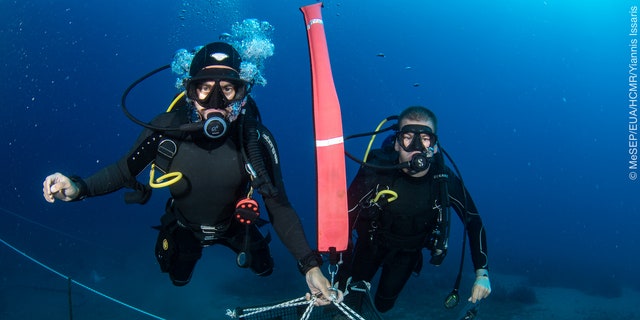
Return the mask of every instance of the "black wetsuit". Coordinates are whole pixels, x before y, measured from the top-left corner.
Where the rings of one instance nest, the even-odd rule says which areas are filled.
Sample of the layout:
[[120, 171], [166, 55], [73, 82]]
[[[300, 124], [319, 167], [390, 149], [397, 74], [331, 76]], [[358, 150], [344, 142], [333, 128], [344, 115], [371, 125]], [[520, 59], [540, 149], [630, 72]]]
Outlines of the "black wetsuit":
[[[189, 281], [196, 262], [201, 256], [202, 247], [214, 244], [225, 245], [237, 253], [245, 250], [246, 240], [251, 258], [247, 265], [257, 274], [265, 276], [271, 273], [273, 266], [267, 240], [254, 224], [248, 228], [233, 217], [237, 201], [247, 196], [250, 178], [244, 167], [245, 163], [240, 147], [238, 119], [230, 125], [229, 131], [224, 138], [213, 140], [206, 137], [200, 132], [188, 133], [177, 133], [173, 136], [145, 129], [130, 152], [118, 161], [80, 182], [81, 188], [81, 197], [103, 195], [136, 184], [135, 177], [156, 159], [159, 141], [169, 138], [178, 143], [178, 150], [170, 164], [169, 172], [181, 172], [184, 178], [169, 187], [172, 197], [167, 204], [166, 213], [163, 217], [156, 249], [156, 255], [163, 271], [168, 272], [175, 285], [185, 285]], [[260, 140], [271, 142], [266, 145], [259, 144], [270, 179], [278, 192], [275, 196], [262, 196], [266, 207], [270, 221], [279, 237], [298, 262], [312, 254], [299, 219], [288, 200], [283, 183], [275, 139], [265, 127], [258, 125]], [[190, 121], [190, 111], [187, 106], [171, 112], [160, 115], [151, 123], [156, 126], [174, 128]], [[249, 230], [250, 238], [245, 238], [245, 230]], [[314, 263], [315, 259], [307, 259], [307, 263]], [[156, 173], [157, 178], [162, 173]]]
[[[398, 170], [377, 170], [366, 167], [361, 168], [348, 188], [350, 226], [358, 233], [353, 256], [346, 254], [344, 267], [340, 268], [338, 278], [342, 282], [352, 275], [352, 282], [363, 280], [370, 282], [381, 266], [382, 271], [374, 299], [376, 307], [381, 313], [391, 309], [412, 272], [419, 271], [422, 265], [422, 250], [426, 245], [438, 212], [439, 185], [434, 179], [434, 173], [441, 172], [433, 162], [428, 173], [424, 177], [416, 178]], [[473, 262], [475, 269], [488, 268], [486, 238], [484, 228], [475, 206], [468, 192], [463, 193], [461, 180], [447, 167], [449, 200], [458, 215], [463, 220], [463, 213], [467, 212], [467, 228]], [[382, 206], [382, 211], [374, 207], [368, 208], [363, 199], [368, 199], [379, 190], [388, 189], [397, 192], [397, 199]], [[373, 150], [370, 163], [389, 166], [397, 163], [397, 153]]]

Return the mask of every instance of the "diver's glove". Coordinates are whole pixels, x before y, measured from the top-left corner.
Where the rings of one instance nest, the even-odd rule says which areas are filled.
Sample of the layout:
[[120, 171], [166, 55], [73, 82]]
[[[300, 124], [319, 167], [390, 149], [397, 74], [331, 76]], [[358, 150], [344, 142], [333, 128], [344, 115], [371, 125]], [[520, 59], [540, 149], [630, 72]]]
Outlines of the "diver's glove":
[[490, 282], [489, 278], [488, 271], [487, 269], [477, 269], [476, 272], [476, 279], [474, 283], [474, 286], [481, 286], [485, 288], [490, 292], [491, 290]]

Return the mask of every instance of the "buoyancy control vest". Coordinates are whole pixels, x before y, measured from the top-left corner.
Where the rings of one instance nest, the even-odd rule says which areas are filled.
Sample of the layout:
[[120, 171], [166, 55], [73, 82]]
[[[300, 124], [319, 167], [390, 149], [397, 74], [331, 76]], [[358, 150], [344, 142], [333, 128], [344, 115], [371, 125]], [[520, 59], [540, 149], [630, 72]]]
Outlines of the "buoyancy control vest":
[[[449, 215], [448, 208], [449, 204], [447, 187], [448, 175], [446, 170], [435, 162], [431, 167], [427, 179], [434, 179], [429, 188], [428, 194], [419, 199], [429, 199], [429, 203], [434, 202], [433, 209], [438, 211], [432, 216], [425, 218], [424, 214], [395, 216], [385, 216], [385, 208], [403, 194], [397, 194], [393, 187], [394, 181], [404, 174], [398, 170], [388, 170], [369, 168], [376, 174], [369, 174], [364, 183], [370, 191], [360, 202], [362, 216], [366, 222], [366, 231], [371, 237], [383, 242], [386, 246], [398, 249], [409, 250], [419, 250], [424, 247], [431, 251], [431, 258], [430, 263], [437, 265], [441, 264], [446, 254], [449, 232]], [[398, 153], [391, 148], [371, 150], [367, 163], [382, 167], [397, 165]], [[401, 223], [394, 220], [405, 220], [403, 224], [407, 228], [411, 227], [412, 231], [410, 235], [401, 235], [402, 231], [397, 229]], [[365, 226], [355, 226], [360, 232], [365, 232]], [[397, 226], [391, 226], [394, 222]]]
[[[260, 128], [266, 129], [262, 125], [258, 108], [254, 100], [249, 96], [241, 114], [238, 118], [238, 139], [241, 145], [241, 152], [246, 170], [251, 178], [251, 188], [261, 193], [263, 197], [276, 197], [279, 191], [273, 184], [267, 169], [266, 160], [271, 164], [278, 162], [277, 153], [272, 144], [265, 138], [261, 137]], [[137, 203], [144, 204], [150, 198], [151, 190], [149, 186], [160, 187], [167, 186], [181, 179], [181, 174], [177, 172], [171, 172], [171, 164], [180, 147], [181, 142], [187, 137], [187, 133], [181, 131], [171, 130], [164, 132], [157, 132], [147, 138], [147, 140], [158, 139], [156, 156], [151, 168], [151, 177], [149, 185], [145, 185], [134, 179], [126, 186], [135, 190], [125, 194], [125, 202], [130, 203]], [[187, 103], [183, 95], [177, 102], [170, 112], [178, 113], [183, 115], [172, 117], [168, 126], [174, 128], [188, 122], [191, 107]], [[156, 179], [153, 174], [156, 168], [164, 175]], [[267, 150], [267, 158], [261, 150]], [[151, 144], [143, 141], [142, 145]]]

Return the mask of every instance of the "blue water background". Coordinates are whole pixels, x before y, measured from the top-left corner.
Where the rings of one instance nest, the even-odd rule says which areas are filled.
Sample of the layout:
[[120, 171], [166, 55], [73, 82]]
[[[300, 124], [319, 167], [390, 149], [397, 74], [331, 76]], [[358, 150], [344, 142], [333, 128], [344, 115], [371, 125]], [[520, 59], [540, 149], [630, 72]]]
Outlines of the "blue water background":
[[[628, 92], [630, 8], [634, 1], [399, 1], [326, 1], [323, 13], [335, 83], [341, 103], [345, 135], [373, 130], [380, 120], [410, 105], [426, 105], [438, 114], [440, 142], [453, 157], [479, 209], [487, 229], [491, 272], [524, 275], [532, 285], [573, 287], [596, 295], [619, 297], [621, 288], [640, 288], [637, 275], [640, 183], [629, 179], [629, 125]], [[0, 1], [0, 66], [4, 79], [0, 84], [5, 114], [1, 121], [3, 191], [0, 195], [0, 237], [59, 271], [164, 315], [172, 314], [178, 308], [187, 315], [200, 316], [213, 299], [229, 299], [229, 304], [260, 303], [304, 292], [305, 284], [295, 269], [294, 262], [277, 238], [272, 242], [278, 268], [270, 279], [259, 279], [234, 265], [233, 255], [223, 248], [207, 248], [188, 289], [173, 288], [165, 274], [160, 274], [152, 253], [156, 232], [149, 227], [158, 223], [168, 193], [157, 191], [148, 206], [124, 205], [121, 192], [80, 202], [47, 204], [42, 198], [41, 183], [45, 176], [56, 171], [86, 176], [123, 156], [141, 130], [119, 110], [122, 91], [143, 74], [168, 63], [176, 50], [212, 42], [233, 23], [249, 17], [268, 21], [274, 26], [275, 55], [266, 62], [267, 86], [253, 89], [265, 123], [278, 138], [288, 196], [302, 218], [311, 242], [315, 242], [315, 181], [309, 58], [303, 18], [298, 8], [310, 1], [103, 1], [83, 1]], [[65, 313], [65, 282], [3, 246], [0, 250], [0, 310], [12, 315], [10, 290], [34, 289], [20, 300], [39, 299], [33, 292], [47, 290], [59, 293], [61, 304], [43, 308], [44, 312]], [[146, 121], [165, 109], [175, 93], [173, 76], [166, 71], [141, 84], [128, 100], [132, 112]], [[438, 271], [426, 264], [421, 277], [411, 281], [427, 281], [434, 272], [449, 287], [453, 282], [459, 259], [460, 227], [456, 221], [452, 233], [450, 256]], [[368, 139], [346, 142], [348, 151], [362, 156]], [[247, 287], [268, 298], [241, 300]], [[174, 305], [164, 300], [163, 292], [184, 298]], [[348, 160], [348, 181], [355, 175], [358, 165]], [[465, 268], [468, 277], [473, 272], [468, 258]], [[462, 287], [465, 294], [472, 282], [467, 278]], [[83, 294], [79, 299], [97, 299]]]

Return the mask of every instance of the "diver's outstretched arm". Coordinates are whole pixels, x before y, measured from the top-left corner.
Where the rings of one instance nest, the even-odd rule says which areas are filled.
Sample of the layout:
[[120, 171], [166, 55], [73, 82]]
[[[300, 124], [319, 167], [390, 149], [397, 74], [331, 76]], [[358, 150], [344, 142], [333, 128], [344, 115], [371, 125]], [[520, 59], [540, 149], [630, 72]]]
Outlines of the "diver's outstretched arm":
[[52, 203], [57, 199], [64, 201], [71, 201], [75, 199], [79, 194], [80, 189], [78, 187], [70, 178], [60, 173], [55, 173], [46, 177], [43, 183], [43, 196], [47, 202]]

